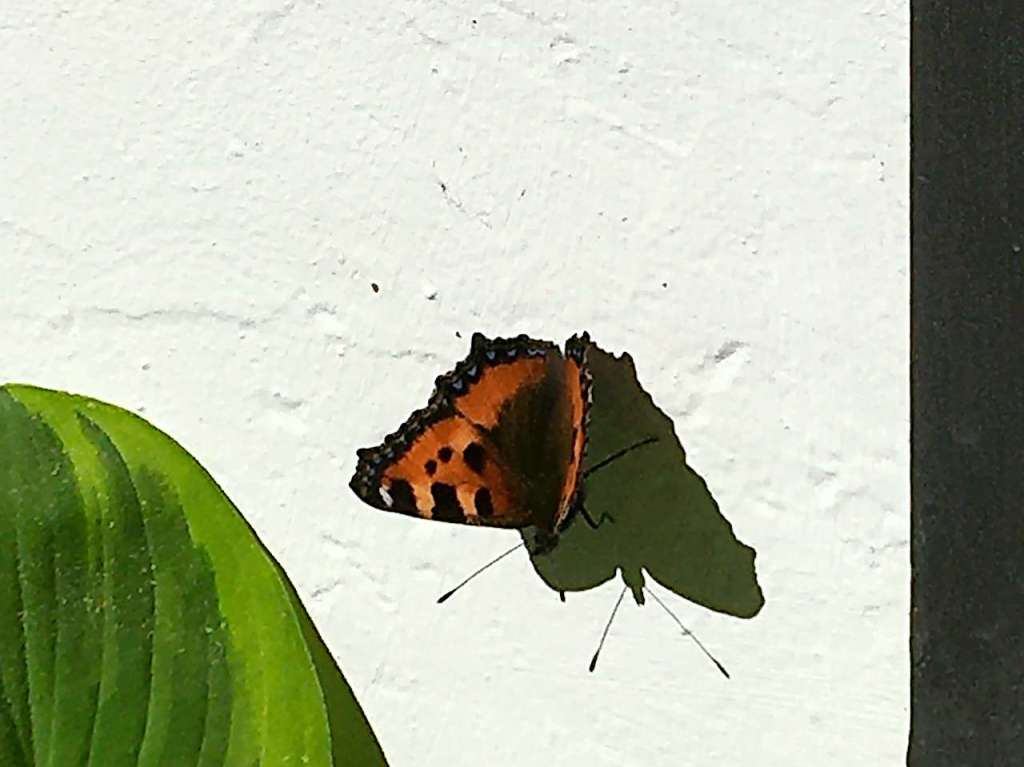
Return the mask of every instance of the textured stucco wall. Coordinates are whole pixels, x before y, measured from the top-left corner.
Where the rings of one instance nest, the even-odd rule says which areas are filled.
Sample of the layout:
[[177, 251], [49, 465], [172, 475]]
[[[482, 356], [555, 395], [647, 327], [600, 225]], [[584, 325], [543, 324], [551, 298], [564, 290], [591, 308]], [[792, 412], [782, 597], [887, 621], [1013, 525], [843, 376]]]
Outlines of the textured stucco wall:
[[[882, 765], [902, 762], [908, 718], [907, 9], [904, 0], [853, 3], [801, 0], [762, 2], [452, 2], [55, 3], [15, 0], [0, 22], [0, 378], [83, 392], [137, 410], [176, 437], [216, 476], [290, 572], [370, 717], [393, 765]], [[612, 583], [559, 603], [522, 556], [504, 562], [443, 608], [433, 603], [439, 593], [516, 539], [515, 535], [395, 518], [361, 506], [347, 488], [356, 447], [373, 443], [427, 399], [434, 377], [463, 355], [475, 329], [491, 334], [527, 333], [557, 340], [585, 328], [610, 351], [627, 350], [741, 539], [755, 547], [767, 605], [752, 622], [717, 615], [668, 594], [670, 603], [733, 673], [727, 681], [655, 610], [625, 604], [594, 676], [585, 667], [618, 589]]]

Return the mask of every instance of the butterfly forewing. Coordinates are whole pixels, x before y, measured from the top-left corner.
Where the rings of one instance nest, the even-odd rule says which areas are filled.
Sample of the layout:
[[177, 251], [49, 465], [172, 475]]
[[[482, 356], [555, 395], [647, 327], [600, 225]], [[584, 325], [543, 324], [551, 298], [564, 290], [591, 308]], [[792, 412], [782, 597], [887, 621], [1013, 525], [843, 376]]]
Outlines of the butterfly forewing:
[[451, 372], [439, 378], [428, 406], [417, 412], [379, 447], [359, 451], [359, 464], [350, 486], [364, 501], [378, 508], [439, 520], [499, 527], [524, 527], [532, 525], [552, 533], [567, 520], [576, 497], [584, 448], [588, 385], [582, 348], [570, 339], [565, 357], [555, 345], [525, 337], [489, 340], [474, 333], [469, 356]]
[[399, 456], [380, 470], [376, 494], [358, 492], [365, 500], [378, 508], [437, 520], [515, 528], [526, 523], [519, 498], [521, 491], [505, 475], [499, 463], [482, 457], [496, 452], [486, 433], [461, 416], [455, 415], [438, 421], [417, 435]]
[[558, 353], [558, 348], [548, 342], [496, 339], [490, 342], [477, 332], [473, 337], [470, 357], [458, 367], [452, 376], [443, 376], [437, 380], [439, 388], [446, 387], [455, 409], [475, 424], [486, 429], [492, 429], [498, 426], [509, 403], [530, 388], [546, 375], [549, 355]]
[[490, 433], [504, 464], [514, 476], [518, 477], [523, 488], [523, 503], [528, 507], [531, 525], [554, 533], [563, 489], [571, 466], [572, 446], [571, 400], [568, 389], [566, 361], [557, 350], [546, 352], [543, 358], [543, 367], [504, 404], [498, 422]]

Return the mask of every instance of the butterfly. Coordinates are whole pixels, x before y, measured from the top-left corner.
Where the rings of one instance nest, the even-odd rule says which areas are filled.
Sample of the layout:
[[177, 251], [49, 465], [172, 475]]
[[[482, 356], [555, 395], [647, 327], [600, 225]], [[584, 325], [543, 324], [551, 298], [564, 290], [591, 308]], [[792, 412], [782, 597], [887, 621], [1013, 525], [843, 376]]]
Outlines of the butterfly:
[[[619, 450], [583, 471], [592, 398], [592, 377], [586, 360], [590, 337], [585, 331], [566, 340], [564, 352], [555, 344], [522, 336], [488, 339], [479, 332], [472, 335], [469, 355], [449, 372], [438, 377], [427, 406], [416, 411], [377, 447], [357, 449], [357, 466], [349, 486], [360, 499], [374, 508], [438, 521], [502, 528], [535, 528], [532, 555], [548, 553], [558, 545], [559, 536], [580, 513], [591, 527], [599, 527], [584, 507], [583, 478], [633, 450], [657, 440], [652, 436]], [[478, 574], [525, 544], [519, 544], [485, 565], [437, 600], [443, 602]], [[627, 590], [622, 589], [589, 667], [593, 671], [610, 626]], [[651, 596], [690, 635], [667, 606], [651, 592]], [[693, 637], [726, 677], [725, 668]]]
[[480, 333], [472, 334], [469, 355], [449, 372], [438, 377], [427, 406], [415, 412], [377, 447], [359, 449], [357, 467], [349, 486], [362, 501], [378, 509], [446, 522], [501, 528], [535, 528], [534, 553], [550, 552], [557, 544], [559, 535], [583, 508], [582, 466], [586, 452], [592, 383], [586, 357], [589, 335], [585, 332], [567, 339], [564, 352], [553, 343], [526, 337], [488, 339]]

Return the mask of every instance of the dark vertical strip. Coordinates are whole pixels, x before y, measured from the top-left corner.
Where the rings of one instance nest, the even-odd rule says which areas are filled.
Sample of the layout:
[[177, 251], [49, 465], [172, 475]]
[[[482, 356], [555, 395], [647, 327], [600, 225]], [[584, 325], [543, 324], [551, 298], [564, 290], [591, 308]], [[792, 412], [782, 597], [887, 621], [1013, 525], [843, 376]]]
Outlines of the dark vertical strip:
[[56, 642], [56, 619], [55, 536], [62, 510], [59, 503], [48, 492], [47, 484], [39, 476], [48, 469], [45, 458], [36, 455], [32, 430], [39, 424], [27, 416], [23, 419], [11, 419], [10, 424], [15, 424], [19, 446], [14, 452], [15, 460], [10, 462], [14, 471], [13, 484], [19, 491], [14, 512], [15, 538], [17, 546], [15, 568], [17, 573], [22, 609], [19, 622], [23, 640], [24, 678], [27, 689], [29, 721], [34, 763], [45, 764], [49, 757], [54, 705], [54, 657]]
[[[0, 740], [0, 763], [31, 764], [35, 762], [32, 732], [32, 718], [25, 630], [26, 612], [23, 595], [19, 519], [33, 499], [25, 497], [23, 478], [29, 471], [25, 464], [30, 458], [25, 431], [31, 424], [30, 415], [7, 392], [0, 389], [0, 456], [5, 457], [0, 463], [0, 616], [5, 616], [0, 622], [0, 682], [2, 686], [3, 736]], [[6, 722], [10, 722], [12, 731], [8, 732]]]
[[[167, 480], [145, 466], [135, 473], [136, 488], [146, 514], [146, 527], [153, 564], [157, 615], [165, 617], [154, 626], [154, 673], [160, 663], [159, 680], [155, 672], [151, 694], [151, 716], [147, 733], [147, 754], [156, 764], [195, 765], [202, 749], [211, 698], [210, 678], [220, 678], [220, 671], [210, 667], [211, 644], [226, 642], [227, 625], [220, 612], [212, 564], [205, 552], [193, 544], [183, 509], [174, 489]], [[216, 690], [219, 705], [230, 701], [230, 686]]]
[[103, 657], [100, 672], [100, 691], [90, 748], [89, 765], [136, 764], [147, 724], [153, 654], [154, 606], [152, 562], [146, 534], [143, 508], [123, 457], [105, 432], [93, 421], [79, 413], [78, 422], [84, 435], [96, 450], [97, 460], [103, 474], [103, 576]]
[[[194, 763], [198, 767], [219, 767], [224, 764], [224, 758], [228, 748], [232, 721], [234, 684], [229, 659], [231, 652], [229, 627], [217, 608], [218, 621], [212, 621], [205, 632], [207, 636], [207, 668], [205, 714], [200, 749]], [[196, 545], [193, 553], [204, 560], [204, 571], [210, 574], [210, 588], [216, 589], [213, 565], [205, 551]], [[210, 608], [214, 607], [213, 600], [218, 596], [211, 589]], [[214, 618], [214, 610], [210, 609], [210, 616]]]
[[916, 0], [912, 5], [912, 530], [912, 710], [908, 765], [930, 767], [1019, 764], [1024, 756], [1024, 383], [1024, 4], [1016, 1], [966, 2], [959, 0]]
[[46, 492], [45, 508], [26, 510], [26, 517], [33, 514], [52, 528], [54, 600], [56, 607], [54, 613], [52, 714], [45, 765], [80, 764], [88, 753], [98, 701], [102, 614], [96, 607], [102, 597], [102, 574], [99, 555], [101, 532], [87, 517], [74, 469], [58, 437], [41, 418], [31, 418], [32, 429], [24, 447], [34, 459], [37, 475], [35, 492]]

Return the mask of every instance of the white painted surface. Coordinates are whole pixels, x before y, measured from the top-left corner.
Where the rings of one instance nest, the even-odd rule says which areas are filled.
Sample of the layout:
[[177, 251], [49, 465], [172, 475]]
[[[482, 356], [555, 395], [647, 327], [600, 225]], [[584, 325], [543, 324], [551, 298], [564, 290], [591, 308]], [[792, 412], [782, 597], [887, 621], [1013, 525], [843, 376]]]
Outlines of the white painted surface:
[[[0, 378], [88, 393], [141, 412], [180, 440], [221, 482], [290, 572], [362, 702], [393, 765], [882, 765], [902, 763], [908, 722], [907, 9], [904, 0], [849, 4], [810, 0], [745, 4], [708, 2], [272, 3], [20, 3], [4, 8], [0, 60]], [[434, 598], [517, 536], [394, 517], [362, 507], [347, 488], [356, 447], [374, 443], [426, 400], [434, 377], [465, 353], [471, 330], [561, 339], [584, 327], [609, 351], [628, 350], [741, 539], [755, 547], [767, 606], [752, 622], [716, 615], [669, 595], [672, 605], [733, 672], [728, 682], [654, 610], [625, 605], [594, 676], [585, 667], [618, 587], [611, 584], [559, 603], [522, 558], [505, 562], [443, 608]], [[722, 364], [708, 362], [730, 343], [740, 345]]]

